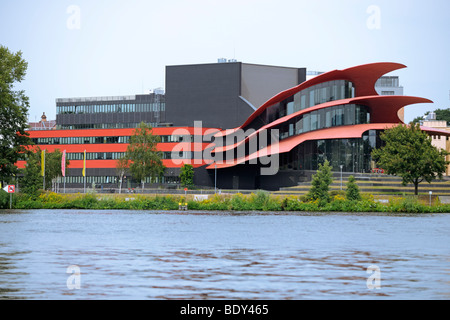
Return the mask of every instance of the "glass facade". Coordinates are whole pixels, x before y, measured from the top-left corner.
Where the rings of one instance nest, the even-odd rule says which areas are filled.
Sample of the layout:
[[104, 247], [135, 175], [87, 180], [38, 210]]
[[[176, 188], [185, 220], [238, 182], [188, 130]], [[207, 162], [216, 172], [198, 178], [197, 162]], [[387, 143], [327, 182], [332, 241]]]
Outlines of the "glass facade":
[[280, 170], [317, 170], [319, 164], [323, 164], [327, 160], [329, 161], [333, 171], [340, 171], [340, 166], [343, 165], [343, 172], [370, 172], [372, 169], [371, 152], [374, 148], [378, 148], [382, 146], [382, 142], [379, 136], [379, 132], [375, 130], [371, 130], [364, 133], [362, 138], [348, 139], [333, 139], [308, 141], [294, 148], [291, 152], [280, 155]]
[[142, 95], [110, 97], [72, 98], [56, 100], [56, 128], [62, 130], [102, 129], [137, 128], [141, 121], [151, 124], [152, 127], [159, 127], [161, 123], [165, 123], [165, 95], [152, 93]]
[[[130, 141], [130, 136], [105, 136], [103, 137], [65, 137], [43, 138], [32, 138], [33, 143], [37, 145], [60, 145], [83, 144], [128, 144]], [[166, 135], [160, 135], [160, 143], [165, 143], [194, 142], [194, 136]]]
[[[68, 176], [65, 178], [67, 184], [74, 184], [83, 185], [86, 178], [86, 183], [90, 188], [93, 182], [97, 186], [95, 187], [100, 188], [104, 184], [115, 184], [114, 188], [118, 186], [120, 178], [116, 176], [89, 176], [85, 177], [81, 176]], [[149, 183], [180, 184], [180, 178], [177, 176], [164, 176], [162, 177], [156, 177], [154, 182], [148, 176], [144, 182], [148, 184]], [[131, 178], [124, 178], [122, 185], [122, 192], [125, 192], [124, 189], [132, 187], [134, 188], [141, 187], [141, 183], [135, 181]], [[60, 179], [60, 184], [64, 181], [61, 177]]]
[[361, 105], [350, 104], [348, 105], [341, 105], [318, 110], [313, 111], [299, 116], [292, 119], [283, 124], [280, 128], [280, 140], [296, 135], [316, 130], [339, 126], [363, 124], [370, 123], [370, 113], [368, 107]]
[[[116, 160], [121, 158], [126, 154], [123, 152], [86, 152], [86, 160]], [[80, 152], [78, 153], [67, 153], [66, 156], [68, 160], [84, 160], [84, 152]], [[182, 152], [176, 152], [176, 159], [193, 159], [193, 152], [186, 152], [180, 151]], [[162, 157], [160, 158], [163, 159], [168, 160], [172, 159], [172, 152], [161, 152]]]
[[353, 84], [351, 82], [344, 80], [336, 80], [322, 83], [301, 91], [294, 95], [292, 110], [291, 114], [292, 113], [320, 104], [332, 101], [344, 99], [353, 98], [355, 95]]
[[272, 122], [280, 118], [314, 106], [320, 104], [332, 101], [351, 98], [355, 97], [355, 89], [352, 82], [344, 80], [336, 80], [334, 81], [324, 82], [301, 91], [280, 103], [270, 107], [266, 110], [263, 117], [266, 123]]
[[[138, 123], [97, 123], [75, 124], [57, 124], [56, 128], [59, 130], [70, 130], [91, 129], [114, 129], [133, 128], [137, 128], [140, 126], [140, 122]], [[160, 123], [146, 121], [149, 125], [153, 127], [157, 127]]]
[[94, 104], [90, 104], [82, 105], [84, 104], [60, 105], [57, 106], [57, 114], [85, 114], [108, 113], [124, 113], [147, 112], [156, 112], [165, 111], [165, 102], [155, 102], [151, 103], [128, 103]]

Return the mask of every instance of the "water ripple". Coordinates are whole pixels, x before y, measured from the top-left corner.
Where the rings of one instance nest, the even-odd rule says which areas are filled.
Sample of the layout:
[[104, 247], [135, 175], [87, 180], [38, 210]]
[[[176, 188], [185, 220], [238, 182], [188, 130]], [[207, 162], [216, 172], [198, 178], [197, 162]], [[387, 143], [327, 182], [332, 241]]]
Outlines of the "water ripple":
[[[0, 215], [0, 280], [0, 299], [258, 299], [450, 299], [450, 253], [448, 249], [449, 231], [442, 226], [450, 222], [449, 215], [411, 218], [378, 216], [372, 217], [358, 215], [314, 216], [247, 215], [243, 216], [219, 215], [166, 215], [117, 213], [111, 214], [88, 213], [83, 215], [68, 213], [57, 215], [45, 212], [22, 215]], [[67, 266], [77, 265], [81, 272], [81, 289], [75, 290], [67, 288], [67, 280], [72, 274], [67, 272]], [[380, 267], [380, 289], [368, 289], [367, 283], [371, 273], [366, 270], [373, 265]]]

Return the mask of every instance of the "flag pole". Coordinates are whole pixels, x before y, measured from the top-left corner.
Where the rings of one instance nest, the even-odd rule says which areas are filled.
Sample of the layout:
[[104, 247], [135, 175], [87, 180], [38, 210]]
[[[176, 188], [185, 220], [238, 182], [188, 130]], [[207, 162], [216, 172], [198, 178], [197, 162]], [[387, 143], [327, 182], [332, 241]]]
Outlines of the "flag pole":
[[42, 150], [41, 155], [41, 174], [43, 177], [43, 189], [45, 192], [45, 150], [46, 149]]
[[83, 170], [84, 182], [84, 193], [86, 193], [86, 151], [85, 149], [84, 154]]
[[62, 174], [64, 178], [63, 185], [64, 186], [63, 189], [64, 195], [66, 192], [65, 188], [66, 180], [66, 171], [65, 173], [66, 169], [65, 167], [66, 163], [66, 150], [63, 151], [61, 167], [62, 167]]

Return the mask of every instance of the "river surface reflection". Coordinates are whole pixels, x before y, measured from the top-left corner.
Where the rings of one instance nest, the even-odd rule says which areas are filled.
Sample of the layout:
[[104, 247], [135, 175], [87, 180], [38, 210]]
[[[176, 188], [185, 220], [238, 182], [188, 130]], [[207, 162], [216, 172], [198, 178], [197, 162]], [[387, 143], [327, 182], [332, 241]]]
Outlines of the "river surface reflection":
[[[347, 214], [271, 213], [255, 214], [233, 213], [193, 213], [137, 211], [30, 210], [26, 211], [0, 211], [0, 299], [297, 299], [450, 299], [450, 214], [392, 216], [381, 214]], [[369, 265], [376, 267], [379, 273], [368, 272]], [[74, 273], [70, 266], [78, 267], [80, 274]]]

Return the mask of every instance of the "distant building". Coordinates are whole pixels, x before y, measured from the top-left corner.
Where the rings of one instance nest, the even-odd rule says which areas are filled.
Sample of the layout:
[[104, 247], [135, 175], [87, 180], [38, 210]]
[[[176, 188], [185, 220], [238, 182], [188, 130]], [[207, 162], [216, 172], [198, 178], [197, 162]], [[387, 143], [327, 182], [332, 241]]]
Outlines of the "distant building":
[[37, 130], [55, 130], [56, 128], [56, 120], [47, 120], [47, 118], [44, 111], [44, 113], [41, 117], [41, 121], [37, 122], [29, 122], [30, 130], [36, 131]]
[[165, 121], [165, 96], [163, 91], [158, 89], [153, 92], [148, 94], [124, 96], [97, 97], [85, 98], [70, 98], [56, 99], [56, 114], [57, 128], [62, 130], [87, 129], [107, 129], [136, 128], [143, 121], [152, 125], [153, 127], [162, 126]]
[[[422, 122], [422, 126], [427, 128], [431, 128], [441, 130], [444, 132], [450, 132], [450, 128], [447, 124], [447, 121], [443, 121], [435, 120], [435, 114], [431, 113], [427, 118], [427, 119]], [[436, 134], [431, 134], [432, 140], [432, 144], [436, 147], [440, 149], [447, 150], [445, 151], [450, 152], [450, 142], [449, 137], [444, 134], [439, 134], [439, 132], [434, 133]], [[446, 174], [448, 176], [450, 176], [450, 166], [447, 167]], [[450, 161], [450, 156], [447, 156], [447, 161]]]
[[[400, 86], [399, 80], [399, 76], [384, 76], [377, 80], [375, 84], [375, 89], [379, 95], [384, 96], [400, 96], [404, 95], [404, 91], [402, 86]], [[403, 108], [399, 110], [399, 117], [403, 122], [404, 120], [404, 108]]]

